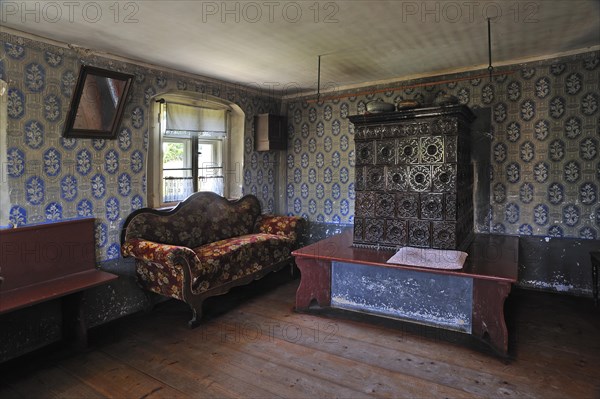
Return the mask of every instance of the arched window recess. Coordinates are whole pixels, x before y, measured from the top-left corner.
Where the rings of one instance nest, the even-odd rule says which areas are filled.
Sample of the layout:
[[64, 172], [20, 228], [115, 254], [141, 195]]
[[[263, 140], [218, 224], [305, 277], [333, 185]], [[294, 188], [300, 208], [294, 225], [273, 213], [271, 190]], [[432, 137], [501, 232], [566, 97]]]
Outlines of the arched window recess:
[[150, 206], [169, 206], [182, 200], [194, 192], [203, 191], [211, 191], [226, 197], [235, 198], [241, 196], [241, 170], [243, 159], [243, 148], [241, 152], [236, 148], [243, 145], [243, 112], [234, 104], [229, 104], [219, 99], [211, 100], [206, 98], [198, 99], [165, 94], [156, 98], [154, 105], [156, 120], [153, 129], [153, 139], [151, 144], [152, 169], [149, 174], [152, 178], [153, 184], [149, 194]]

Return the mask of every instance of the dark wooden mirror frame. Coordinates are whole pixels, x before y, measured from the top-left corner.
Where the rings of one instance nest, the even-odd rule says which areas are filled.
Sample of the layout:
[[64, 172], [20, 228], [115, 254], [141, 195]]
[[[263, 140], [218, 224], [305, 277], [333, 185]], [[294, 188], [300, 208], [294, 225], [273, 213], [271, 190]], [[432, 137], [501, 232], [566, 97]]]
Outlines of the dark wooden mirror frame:
[[80, 70], [78, 80], [74, 91], [64, 129], [63, 136], [67, 138], [115, 139], [118, 133], [118, 129], [123, 115], [126, 101], [130, 91], [134, 75], [83, 65]]

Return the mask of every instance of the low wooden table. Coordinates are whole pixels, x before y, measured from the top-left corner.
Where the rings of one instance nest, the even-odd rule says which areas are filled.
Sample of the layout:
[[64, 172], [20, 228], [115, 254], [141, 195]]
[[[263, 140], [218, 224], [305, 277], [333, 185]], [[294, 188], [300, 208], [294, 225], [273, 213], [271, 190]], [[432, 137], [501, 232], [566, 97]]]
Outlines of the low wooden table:
[[309, 311], [316, 308], [337, 308], [404, 320], [467, 333], [488, 341], [491, 346], [503, 355], [508, 353], [508, 333], [504, 316], [504, 303], [518, 277], [518, 237], [494, 235], [476, 235], [467, 252], [470, 256], [461, 270], [445, 270], [385, 263], [395, 251], [358, 248], [352, 246], [352, 231], [347, 231], [292, 252], [302, 276], [296, 296], [296, 311]]

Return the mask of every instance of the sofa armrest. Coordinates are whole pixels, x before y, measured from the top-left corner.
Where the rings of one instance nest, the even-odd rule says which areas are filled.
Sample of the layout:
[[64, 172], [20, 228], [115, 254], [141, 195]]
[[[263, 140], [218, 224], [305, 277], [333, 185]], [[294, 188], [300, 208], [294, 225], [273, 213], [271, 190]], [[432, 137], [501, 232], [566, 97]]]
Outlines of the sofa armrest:
[[184, 300], [191, 295], [192, 275], [191, 268], [195, 266], [197, 258], [194, 252], [187, 247], [164, 244], [137, 238], [128, 240], [120, 247], [123, 257], [133, 256], [136, 260], [136, 272], [140, 286], [146, 289], [165, 296]]
[[150, 262], [159, 263], [166, 265], [172, 266], [176, 264], [179, 257], [187, 260], [189, 265], [193, 264], [196, 256], [192, 250], [186, 247], [159, 243], [141, 239], [129, 239], [122, 245], [121, 250], [123, 257], [131, 256], [137, 259]]
[[305, 221], [302, 217], [294, 216], [260, 215], [256, 223], [254, 229], [256, 233], [262, 233], [273, 234], [287, 237], [297, 243], [301, 239], [305, 229]]

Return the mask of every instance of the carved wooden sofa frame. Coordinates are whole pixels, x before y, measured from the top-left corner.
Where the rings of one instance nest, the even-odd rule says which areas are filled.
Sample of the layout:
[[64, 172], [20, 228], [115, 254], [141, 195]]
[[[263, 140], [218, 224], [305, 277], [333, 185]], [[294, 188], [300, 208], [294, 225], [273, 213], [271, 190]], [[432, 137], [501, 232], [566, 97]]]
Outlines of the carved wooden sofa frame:
[[141, 287], [164, 296], [178, 299], [185, 302], [191, 307], [193, 315], [189, 323], [190, 328], [197, 326], [202, 316], [202, 304], [206, 298], [226, 293], [233, 287], [247, 284], [292, 263], [291, 251], [298, 248], [301, 236], [305, 228], [305, 220], [299, 217], [289, 216], [262, 215], [259, 201], [254, 195], [247, 195], [237, 201], [230, 201], [212, 192], [199, 192], [192, 195], [171, 210], [164, 211], [145, 208], [133, 212], [125, 221], [121, 235], [121, 252], [124, 257], [135, 257], [137, 281]]

